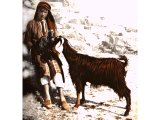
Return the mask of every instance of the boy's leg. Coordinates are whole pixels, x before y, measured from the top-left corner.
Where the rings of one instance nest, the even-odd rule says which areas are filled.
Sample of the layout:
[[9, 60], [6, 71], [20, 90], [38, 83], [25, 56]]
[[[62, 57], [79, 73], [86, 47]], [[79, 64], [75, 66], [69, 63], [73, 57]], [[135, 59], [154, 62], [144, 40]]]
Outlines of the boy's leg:
[[66, 110], [69, 110], [69, 106], [64, 96], [63, 89], [64, 85], [62, 75], [61, 73], [56, 73], [56, 75], [54, 77], [54, 81], [56, 86], [58, 90], [59, 95], [61, 102], [62, 108]]
[[46, 77], [44, 77], [40, 79], [41, 81], [42, 86], [43, 86], [45, 98], [44, 99], [44, 106], [49, 109], [52, 107], [51, 97], [50, 96], [49, 90], [49, 86], [48, 82], [49, 84], [49, 79]]
[[56, 89], [56, 86], [53, 82], [53, 80], [50, 80], [49, 85], [51, 89], [52, 90]]

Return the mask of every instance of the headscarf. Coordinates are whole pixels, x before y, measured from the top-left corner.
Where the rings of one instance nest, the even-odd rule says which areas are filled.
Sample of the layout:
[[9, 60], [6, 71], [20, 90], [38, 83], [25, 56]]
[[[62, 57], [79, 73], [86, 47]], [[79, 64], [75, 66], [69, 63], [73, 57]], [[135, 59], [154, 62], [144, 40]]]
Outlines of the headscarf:
[[34, 16], [34, 20], [38, 21], [37, 20], [38, 12], [39, 9], [44, 8], [48, 10], [48, 14], [46, 18], [45, 17], [48, 27], [49, 28], [47, 29], [52, 30], [50, 29], [55, 30], [56, 28], [55, 20], [51, 12], [51, 6], [46, 2], [39, 2], [37, 6], [36, 11]]

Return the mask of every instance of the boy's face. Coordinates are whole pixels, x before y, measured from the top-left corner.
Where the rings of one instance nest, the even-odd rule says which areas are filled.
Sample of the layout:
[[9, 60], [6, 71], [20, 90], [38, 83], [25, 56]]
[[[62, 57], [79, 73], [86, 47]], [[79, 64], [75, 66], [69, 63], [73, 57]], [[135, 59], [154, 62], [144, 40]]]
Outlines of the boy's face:
[[44, 8], [40, 8], [38, 11], [38, 20], [44, 20], [48, 14], [48, 10]]

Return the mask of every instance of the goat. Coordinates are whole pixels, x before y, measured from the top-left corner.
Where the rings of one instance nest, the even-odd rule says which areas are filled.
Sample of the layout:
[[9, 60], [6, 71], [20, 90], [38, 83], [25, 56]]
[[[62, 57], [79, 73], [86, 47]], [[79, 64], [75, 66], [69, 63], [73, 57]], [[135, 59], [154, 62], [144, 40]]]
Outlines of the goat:
[[[128, 60], [126, 56], [124, 55], [120, 55], [119, 58], [97, 58], [82, 54], [79, 53], [70, 46], [67, 39], [61, 36], [60, 36], [56, 38], [55, 37], [55, 41], [59, 41], [62, 43], [63, 49], [62, 53], [63, 53], [69, 66], [69, 71], [73, 84], [75, 84], [77, 96], [75, 107], [78, 108], [85, 100], [85, 86], [86, 82], [90, 82], [92, 85], [97, 86], [102, 85], [107, 86], [112, 89], [114, 90], [114, 92], [118, 94], [119, 98], [121, 98], [125, 97], [126, 101], [126, 110], [124, 114], [124, 116], [127, 116], [129, 114], [131, 107], [130, 109], [131, 103], [131, 95], [130, 97], [131, 90], [127, 87], [125, 79], [127, 71], [126, 72], [125, 68], [128, 64]], [[80, 101], [80, 94], [82, 91], [82, 98]], [[123, 63], [122, 61], [123, 59]]]

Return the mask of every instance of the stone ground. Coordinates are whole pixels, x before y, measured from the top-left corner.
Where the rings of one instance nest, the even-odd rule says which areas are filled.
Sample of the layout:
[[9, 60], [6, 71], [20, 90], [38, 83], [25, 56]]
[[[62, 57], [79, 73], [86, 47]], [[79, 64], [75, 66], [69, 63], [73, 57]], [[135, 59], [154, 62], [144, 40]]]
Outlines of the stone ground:
[[54, 88], [51, 92], [53, 100], [54, 101], [53, 108], [49, 110], [41, 106], [40, 102], [38, 102], [33, 94], [29, 94], [25, 96], [23, 96], [23, 119], [26, 120], [137, 120], [138, 118], [138, 114], [137, 112], [138, 108], [137, 91], [138, 87], [137, 80], [137, 59], [138, 59], [137, 55], [128, 55], [129, 62], [127, 75], [126, 80], [128, 86], [131, 90], [131, 94], [132, 102], [130, 114], [127, 117], [123, 116], [125, 109], [124, 110], [125, 104], [125, 99], [119, 100], [118, 96], [111, 89], [107, 87], [102, 86], [98, 88], [94, 88], [88, 83], [87, 82], [86, 89], [86, 100], [88, 100], [75, 111], [72, 109], [76, 100], [76, 96], [75, 89], [70, 80], [69, 76], [65, 76], [67, 77], [67, 81], [66, 86], [64, 92], [67, 100], [71, 108], [71, 110], [70, 111], [62, 110], [60, 105], [59, 104], [59, 98], [55, 89]]

